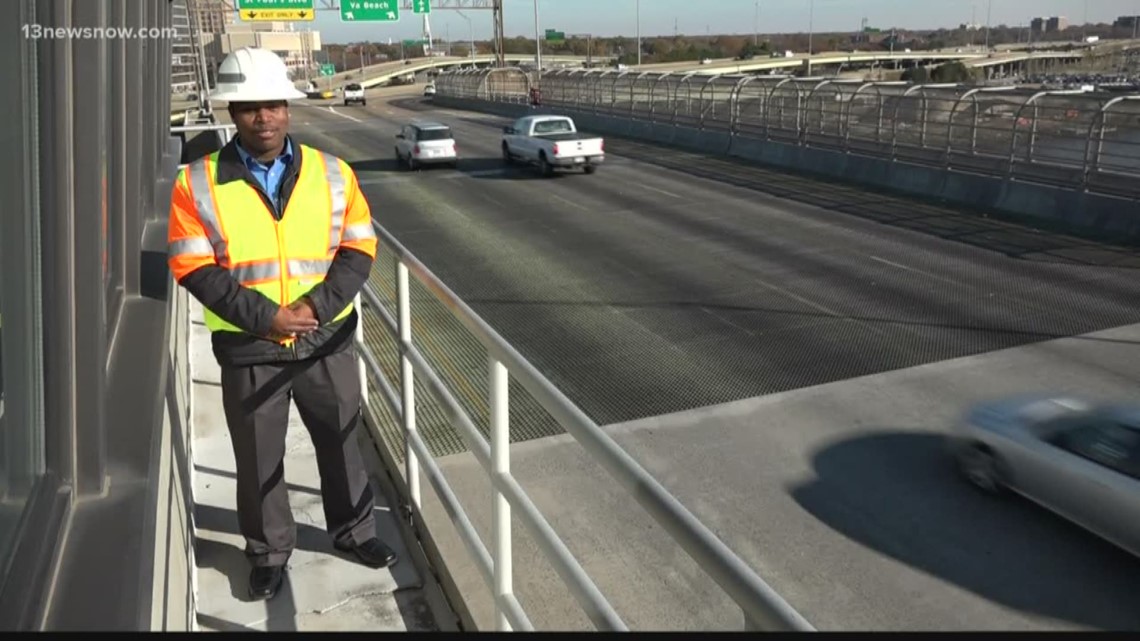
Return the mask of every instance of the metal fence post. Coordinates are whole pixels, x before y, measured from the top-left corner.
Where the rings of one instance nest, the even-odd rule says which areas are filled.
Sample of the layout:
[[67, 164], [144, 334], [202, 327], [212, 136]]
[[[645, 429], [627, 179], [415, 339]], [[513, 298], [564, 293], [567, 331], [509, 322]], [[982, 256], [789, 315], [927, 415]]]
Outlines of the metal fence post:
[[398, 322], [400, 338], [403, 426], [405, 437], [406, 482], [415, 508], [421, 507], [418, 460], [412, 447], [409, 435], [416, 431], [414, 380], [414, 371], [412, 363], [407, 354], [412, 342], [409, 294], [409, 275], [407, 266], [400, 260], [397, 265]]
[[496, 631], [510, 631], [511, 627], [506, 614], [506, 599], [513, 594], [512, 577], [512, 553], [511, 508], [498, 483], [509, 476], [509, 381], [507, 368], [492, 356], [489, 360], [489, 393], [492, 478], [492, 501], [493, 576], [495, 592]]
[[369, 405], [368, 382], [366, 363], [363, 354], [365, 348], [365, 342], [362, 299], [362, 295], [359, 292], [354, 299], [354, 306], [358, 316], [358, 320], [354, 335], [357, 350], [356, 361], [357, 359], [358, 374], [360, 379], [361, 403], [363, 409], [367, 409]]

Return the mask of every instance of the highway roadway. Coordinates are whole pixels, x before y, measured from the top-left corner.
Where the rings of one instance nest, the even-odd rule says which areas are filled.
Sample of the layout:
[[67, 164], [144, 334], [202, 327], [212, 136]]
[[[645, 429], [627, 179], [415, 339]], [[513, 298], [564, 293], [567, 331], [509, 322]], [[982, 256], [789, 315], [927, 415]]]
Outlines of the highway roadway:
[[[411, 89], [378, 92], [366, 108], [297, 103], [292, 120], [298, 138], [351, 161], [379, 221], [646, 467], [820, 629], [1140, 629], [1140, 562], [1023, 501], [983, 498], [954, 477], [939, 438], [969, 404], [994, 395], [1041, 389], [1134, 397], [1140, 373], [1140, 256], [1134, 251], [1028, 229], [918, 201], [629, 141], [607, 140], [608, 163], [596, 174], [543, 179], [527, 168], [505, 168], [499, 158], [500, 118], [430, 107]], [[636, 629], [734, 629], [741, 615], [565, 435], [544, 434], [515, 446], [513, 469], [602, 588]], [[525, 537], [517, 536], [516, 585], [536, 624], [566, 628], [589, 627]], [[412, 118], [434, 118], [454, 128], [462, 158], [459, 169], [402, 170], [393, 161], [393, 135]], [[462, 500], [489, 506], [485, 482], [468, 454], [441, 459]], [[486, 591], [468, 563], [454, 561], [465, 595]], [[474, 509], [471, 516], [486, 536], [491, 511]], [[477, 616], [486, 624], [486, 602], [473, 595]], [[427, 507], [429, 521], [445, 522], [439, 507]], [[459, 544], [440, 533], [445, 550]]]

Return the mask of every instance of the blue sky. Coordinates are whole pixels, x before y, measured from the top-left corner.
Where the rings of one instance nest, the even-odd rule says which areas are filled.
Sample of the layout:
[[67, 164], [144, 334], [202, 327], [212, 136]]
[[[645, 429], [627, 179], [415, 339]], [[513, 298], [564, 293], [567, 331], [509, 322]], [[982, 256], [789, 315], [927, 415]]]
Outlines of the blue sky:
[[[814, 28], [818, 31], [852, 31], [858, 29], [863, 17], [867, 17], [871, 26], [913, 28], [953, 27], [971, 20], [972, 11], [979, 23], [985, 24], [987, 6], [992, 6], [992, 24], [1025, 24], [1034, 16], [1064, 15], [1073, 23], [1083, 23], [1086, 9], [1089, 22], [1110, 22], [1117, 16], [1140, 12], [1140, 0], [814, 0]], [[726, 33], [752, 33], [755, 13], [755, 0], [640, 0], [642, 36], [673, 34], [675, 22], [681, 34]], [[604, 36], [636, 34], [636, 0], [538, 0], [541, 29], [551, 28], [570, 33], [591, 33]], [[338, 12], [322, 11], [311, 25], [322, 32], [322, 41], [333, 43], [366, 40], [374, 41], [418, 37], [422, 26], [420, 17], [403, 11], [399, 24], [341, 24]], [[760, 0], [760, 32], [808, 31], [810, 0]], [[534, 0], [504, 0], [507, 35], [534, 35]], [[430, 15], [433, 36], [467, 40], [470, 32], [467, 22], [452, 10], [436, 10]], [[473, 10], [463, 12], [470, 18], [476, 39], [489, 39], [493, 31], [489, 11]]]

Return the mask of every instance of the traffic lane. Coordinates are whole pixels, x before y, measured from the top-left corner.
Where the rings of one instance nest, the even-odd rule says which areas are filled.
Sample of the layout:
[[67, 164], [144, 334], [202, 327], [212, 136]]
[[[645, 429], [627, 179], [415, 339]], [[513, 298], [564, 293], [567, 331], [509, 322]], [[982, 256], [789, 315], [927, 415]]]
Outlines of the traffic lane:
[[[549, 192], [550, 181], [539, 180], [531, 171], [523, 170], [505, 174], [526, 181], [526, 186], [500, 181], [478, 190], [456, 181], [454, 173], [427, 171], [416, 176], [429, 179], [431, 195], [445, 200], [433, 206], [430, 199], [417, 205], [388, 207], [393, 217], [411, 211], [412, 219], [405, 228], [399, 220], [388, 219], [388, 227], [416, 234], [407, 241], [421, 258], [441, 250], [440, 260], [426, 259], [439, 275], [456, 287], [470, 304], [487, 308], [483, 316], [508, 315], [502, 324], [491, 323], [506, 335], [527, 342], [547, 339], [547, 353], [535, 352], [539, 361], [571, 368], [598, 357], [595, 339], [602, 338], [617, 354], [649, 352], [672, 360], [682, 353], [673, 346], [674, 339], [657, 335], [625, 315], [656, 304], [659, 298], [668, 299], [670, 293], [636, 280], [639, 270], [609, 256], [595, 254], [583, 261], [578, 249], [565, 243], [565, 230], [546, 223], [551, 218], [533, 216], [536, 208], [559, 215], [553, 219], [574, 217], [586, 228], [613, 226], [612, 209], [601, 200], [576, 206], [573, 191]], [[638, 364], [623, 360], [621, 366], [627, 372], [617, 379], [644, 384], [646, 394], [670, 390], [687, 379], [707, 378], [705, 365], [694, 365], [691, 377], [676, 371], [679, 367], [649, 368], [655, 373], [668, 372], [660, 382], [638, 374]], [[522, 270], [494, 277], [471, 265], [489, 265], [486, 256], [500, 244], [513, 249], [508, 260], [524, 264]], [[598, 333], [616, 322], [628, 326], [609, 338], [593, 336], [588, 340], [550, 340], [552, 333], [572, 332], [575, 327], [593, 326]], [[387, 178], [389, 202], [399, 201], [416, 193], [418, 182]], [[595, 291], [599, 282], [624, 291], [604, 300], [594, 291], [567, 291], [568, 281], [587, 284]], [[413, 245], [422, 237], [423, 226], [442, 214], [445, 218], [421, 251]], [[729, 381], [719, 381], [713, 402], [739, 397], [743, 390], [735, 389]], [[722, 288], [704, 287], [707, 297], [733, 293], [740, 288], [731, 282]], [[733, 327], [714, 313], [698, 311], [705, 323]], [[477, 241], [488, 226], [500, 231], [511, 230], [506, 236], [495, 232]], [[688, 209], [699, 204], [694, 201], [663, 205]], [[482, 229], [470, 227], [468, 217], [484, 222]], [[524, 273], [543, 273], [540, 279], [517, 278]], [[676, 270], [675, 261], [666, 260], [658, 267]], [[490, 153], [495, 141], [486, 140], [482, 153]], [[380, 160], [377, 169], [394, 166], [390, 161]], [[462, 144], [469, 147], [475, 144], [469, 135]], [[454, 242], [437, 242], [449, 235], [455, 236]], [[368, 183], [370, 171], [364, 171], [361, 180]], [[556, 276], [561, 287], [549, 287]], [[476, 245], [486, 248], [467, 255]], [[518, 323], [520, 315], [534, 322]], [[685, 399], [689, 394], [679, 393], [672, 398]]]
[[[453, 126], [467, 157], [459, 173], [431, 170], [397, 178], [396, 199], [413, 184], [425, 183], [448, 205], [424, 212], [422, 204], [391, 208], [386, 225], [397, 233], [416, 232], [409, 246], [488, 320], [504, 319], [495, 327], [528, 348], [551, 338], [547, 326], [565, 323], [567, 313], [584, 318], [615, 312], [631, 320], [648, 345], [592, 335], [618, 352], [692, 353], [685, 361], [717, 373], [705, 387], [711, 402], [722, 402], [743, 391], [750, 395], [1122, 324], [1135, 317], [1130, 270], [1015, 260], [990, 248], [1031, 240], [1050, 251], [1073, 239], [1030, 234], [1014, 226], [978, 221], [967, 215], [911, 201], [735, 165], [699, 167], [713, 159], [665, 155], [617, 141], [639, 160], [615, 156], [615, 164], [596, 176], [541, 180], [531, 170], [495, 170], [500, 119], [440, 111], [431, 116]], [[517, 274], [474, 274], [465, 266], [490, 260], [500, 246], [519, 253], [542, 242], [541, 258], [528, 263], [528, 270], [566, 272], [591, 289], [569, 297], [541, 282], [507, 285]], [[523, 352], [558, 370], [599, 367], [599, 344], [572, 340]], [[488, 227], [510, 232], [490, 236], [482, 249], [460, 261], [458, 252], [470, 252], [469, 231], [457, 234], [456, 212], [465, 212]], [[599, 422], [632, 417], [612, 390]], [[940, 240], [932, 234], [973, 238], [978, 247]], [[683, 409], [688, 401], [674, 396], [664, 410]], [[677, 165], [657, 170], [652, 164], [668, 161]], [[778, 190], [779, 198], [756, 190]]]
[[[608, 379], [626, 381], [626, 392], [633, 393], [634, 380], [643, 387], [642, 395], [671, 390], [694, 405], [706, 402], [685, 389], [685, 379], [703, 377], [702, 368], [685, 364], [659, 337], [650, 335], [621, 315], [612, 315], [590, 290], [592, 277], [559, 267], [567, 262], [567, 247], [558, 239], [558, 232], [538, 225], [529, 208], [501, 204], [533, 200], [505, 182], [484, 188], [479, 198], [469, 181], [453, 179], [456, 174], [448, 170], [425, 170], [408, 179], [401, 176], [392, 160], [380, 159], [359, 173], [377, 217], [454, 289], [501, 333], [538, 367], [550, 375], [553, 366], [575, 370], [575, 365], [601, 341], [618, 354], [634, 354], [646, 351], [671, 353], [670, 360], [653, 367], [649, 375], [640, 372], [637, 358], [626, 359]], [[351, 144], [375, 149], [386, 142], [382, 133], [360, 131], [337, 141], [322, 133], [328, 146], [351, 158]], [[578, 402], [588, 401], [589, 394], [578, 394], [579, 377], [560, 379], [555, 371], [554, 383]], [[569, 308], [557, 300], [549, 310], [539, 301], [551, 295], [582, 301], [582, 306]], [[521, 313], [509, 306], [479, 301], [519, 301], [537, 306], [537, 311]], [[446, 248], [445, 255], [424, 259], [428, 247]], [[532, 350], [535, 331], [544, 349]], [[377, 185], [369, 182], [376, 175], [387, 182]], [[507, 318], [500, 319], [493, 313], [505, 308]], [[735, 398], [743, 391], [737, 390], [724, 398]], [[541, 274], [540, 279], [528, 278], [526, 274]], [[441, 173], [439, 180], [422, 180]], [[608, 376], [591, 367], [595, 375]], [[594, 402], [609, 403], [609, 397]]]
[[[852, 225], [847, 225], [841, 238], [836, 239], [837, 243], [850, 248], [857, 254], [863, 253], [878, 268], [892, 270], [913, 271], [942, 284], [953, 283], [954, 279], [945, 277], [947, 271], [962, 272], [961, 279], [980, 291], [986, 292], [985, 297], [994, 296], [988, 289], [995, 279], [986, 272], [994, 269], [992, 264], [982, 265], [983, 269], [978, 269], [978, 256], [958, 256], [945, 252], [934, 254], [922, 248], [907, 255], [893, 255], [888, 251], [875, 251], [882, 248], [881, 231], [875, 225], [863, 230], [862, 238], [854, 237], [849, 232]], [[1010, 234], [1021, 234], [1028, 235], [1024, 229], [987, 223], [991, 229], [981, 228], [971, 220], [964, 221], [972, 228], [962, 229], [963, 216], [959, 214], [957, 222], [944, 211], [935, 213], [934, 217], [911, 203], [906, 203], [906, 220], [937, 220], [929, 225], [951, 231], [961, 237], [968, 235], [974, 238], [983, 238], [991, 244], [1010, 244]], [[840, 209], [856, 207], [859, 214], [873, 210], [879, 217], [876, 221], [883, 221], [882, 214], [892, 215], [891, 207], [899, 204], [885, 201], [877, 195], [859, 194], [839, 194], [829, 202], [821, 202], [817, 204], [835, 207], [837, 203], [841, 203]], [[560, 197], [555, 189], [564, 183], [545, 182], [546, 192], [529, 197], [528, 202], [533, 206], [540, 204], [569, 207], [589, 211], [580, 201], [587, 195], [580, 193], [569, 193]], [[1012, 280], [1007, 293], [1015, 297], [1019, 292], [1031, 292], [1040, 288], [1041, 280], [1038, 273], [1029, 277], [1016, 273], [1004, 275]], [[476, 162], [486, 165], [486, 169], [476, 169], [474, 173], [487, 172], [486, 178], [534, 179], [533, 175], [510, 172], [499, 172], [492, 169], [497, 161], [493, 158], [483, 158]], [[812, 247], [802, 234], [789, 242], [776, 239], [784, 247], [795, 253], [827, 253]], [[636, 179], [642, 189], [651, 190], [653, 196], [662, 195], [673, 198], [680, 198], [674, 193], [652, 185], [652, 180], [659, 177], [655, 174], [651, 176], [639, 175]], [[1084, 276], [1077, 272], [1068, 276], [1050, 274], [1048, 280], [1057, 277], [1071, 281], [1086, 278], [1094, 280], [1103, 279], [1103, 272], [1089, 269]], [[495, 138], [485, 138], [481, 151], [485, 154], [492, 154], [499, 139]], [[753, 235], [744, 239], [745, 245], [755, 245], [762, 242], [772, 242], [770, 234], [763, 234], [764, 238], [758, 238]], [[786, 265], [782, 267], [784, 273], [779, 272], [780, 265], [767, 265], [766, 273], [784, 276], [790, 271]], [[718, 194], [703, 193], [699, 202], [707, 202], [715, 207]], [[473, 139], [473, 135], [460, 133], [463, 147], [470, 148]], [[746, 228], [742, 229], [739, 225], [730, 231], [732, 236], [747, 235], [751, 232]], [[1035, 306], [1023, 296], [1020, 302], [1031, 311], [1038, 312], [1041, 306]], [[809, 180], [802, 193], [818, 193], [818, 184], [813, 185]], [[1080, 331], [1082, 327], [1071, 324], [1060, 328], [1062, 332]], [[821, 231], [820, 226], [812, 224], [804, 227], [814, 236]], [[1118, 261], [1126, 259], [1130, 254], [1118, 252], [1108, 258]], [[480, 196], [493, 203], [501, 204], [503, 200], [480, 193]], [[1084, 315], [1093, 306], [1077, 305], [1079, 315]], [[812, 211], [797, 211], [792, 213], [801, 220]], [[676, 191], [692, 191], [677, 189], [672, 180], [666, 179], [665, 184]], [[597, 211], [605, 211], [611, 207], [605, 202], [598, 204]], [[645, 203], [633, 202], [628, 210], [635, 211]], [[703, 235], [697, 230], [688, 234], [686, 240]], [[719, 215], [701, 216], [699, 220], [716, 219]], [[896, 246], [905, 250], [909, 247], [909, 243], [901, 242]], [[871, 233], [875, 236], [872, 244], [864, 241]], [[948, 260], [956, 263], [953, 270], [947, 270]], [[452, 174], [438, 179], [443, 180], [458, 177]], [[468, 160], [465, 166], [469, 170], [473, 161]], [[1042, 337], [1049, 337], [1056, 334], [1042, 333]], [[987, 257], [983, 256], [982, 261], [992, 263]], [[452, 123], [458, 130], [463, 128], [456, 123]], [[1064, 242], [1072, 242], [1072, 239], [1060, 239]], [[783, 177], [785, 184], [789, 182], [788, 177]], [[1033, 242], [1041, 243], [1043, 239], [1039, 238]], [[636, 269], [630, 269], [630, 273], [636, 273]], [[1086, 248], [1074, 247], [1079, 251]], [[546, 200], [555, 200], [548, 204]], [[1028, 255], [1022, 251], [1021, 256]], [[619, 210], [624, 214], [627, 210]], [[721, 175], [727, 174], [721, 170]], [[1051, 238], [1045, 241], [1053, 242]], [[543, 226], [548, 227], [544, 221]]]
[[[637, 175], [638, 187], [677, 200], [680, 192], [710, 205], [715, 214], [690, 215], [676, 225], [689, 225], [685, 238], [727, 238], [746, 249], [765, 249], [764, 243], [774, 243], [797, 254], [836, 254], [817, 245], [834, 246], [860, 258], [872, 268], [915, 272], [935, 285], [958, 285], [989, 298], [999, 294], [1037, 313], [1055, 307], [1042, 291], [1056, 279], [1073, 286], [1066, 293], [1080, 297], [1085, 283], [1094, 283], [1118, 299], [1134, 293], [1135, 289], [1115, 287], [1130, 280], [1130, 272], [1100, 267], [1139, 267], [1140, 255], [1134, 249], [1120, 248], [1041, 232], [911, 200], [905, 200], [841, 185], [830, 185], [811, 178], [791, 176], [693, 154], [663, 153], [661, 148], [618, 140], [608, 144], [628, 159], [715, 180], [713, 191], [695, 192], [690, 184], [678, 189], [678, 176], [668, 171]], [[780, 197], [758, 201], [757, 205], [776, 204], [759, 221], [755, 211], [721, 207], [723, 181]], [[1043, 338], [1088, 330], [1069, 316], [1054, 333], [1042, 332]], [[1063, 307], [1075, 309], [1076, 317], [1089, 313], [1092, 301], [1076, 299]], [[782, 262], [767, 265], [764, 273], [779, 274]], [[776, 233], [767, 225], [775, 215], [781, 224]], [[1007, 259], [1012, 257], [1040, 264], [1028, 267]], [[883, 224], [925, 234], [896, 233]], [[930, 236], [955, 241], [950, 243], [931, 242]], [[962, 242], [985, 252], [962, 250]], [[742, 199], [754, 198], [755, 194], [739, 193]], [[855, 215], [837, 218], [832, 212]]]
[[[967, 216], [866, 192], [842, 193], [840, 186], [812, 204], [758, 195], [750, 184], [738, 190], [675, 171], [642, 170], [651, 158], [622, 167], [620, 180], [575, 176], [546, 182], [527, 170], [506, 170], [471, 176], [433, 170], [412, 174], [386, 195], [397, 199], [418, 181], [427, 184], [448, 206], [422, 212], [423, 204], [389, 208], [386, 227], [417, 232], [409, 247], [486, 317], [506, 316], [501, 330], [528, 346], [544, 338], [545, 327], [589, 305], [629, 317], [655, 348], [674, 352], [687, 341], [697, 353], [710, 344], [719, 349], [710, 371], [737, 370], [709, 385], [712, 402], [723, 402], [723, 390], [760, 393], [919, 362], [1075, 333], [1128, 322], [1137, 288], [1128, 284], [1129, 273], [1090, 267], [1027, 263], [878, 224], [887, 213], [914, 227], [921, 221], [933, 229], [956, 229]], [[518, 274], [476, 278], [465, 265], [490, 260], [502, 247], [517, 250], [557, 237], [529, 267], [542, 274], [544, 262], [593, 286], [584, 296], [551, 300], [557, 289], [503, 285]], [[497, 150], [496, 120], [449, 120], [467, 151], [492, 164]], [[467, 232], [456, 236], [455, 212], [466, 211], [486, 227], [512, 226], [509, 234], [491, 234], [485, 250], [458, 261], [456, 251], [469, 251]], [[751, 177], [756, 182], [814, 195], [826, 190], [816, 181], [774, 174]], [[550, 364], [557, 368], [567, 351], [578, 356], [564, 366], [598, 365], [599, 345], [561, 344]], [[378, 129], [353, 133], [376, 149], [390, 141]], [[852, 216], [836, 216], [834, 210], [875, 213], [870, 222]], [[598, 415], [602, 422], [632, 418], [610, 402], [617, 415]], [[790, 333], [790, 349], [764, 342]], [[687, 201], [661, 197], [666, 188], [691, 196]], [[739, 178], [722, 167], [716, 170], [731, 181]]]
[[[1070, 263], [1077, 265], [1140, 267], [1140, 255], [1132, 248], [1122, 248], [1044, 231], [1028, 226], [934, 205], [911, 198], [901, 198], [855, 186], [765, 169], [746, 161], [705, 155], [632, 140], [609, 138], [607, 142], [608, 157], [657, 167], [658, 171], [637, 176], [643, 186], [659, 195], [678, 198], [677, 189], [669, 190], [667, 184], [676, 184], [671, 170], [712, 181], [714, 198], [724, 183], [757, 191], [784, 200], [783, 205], [805, 204], [862, 218], [876, 224], [857, 227], [859, 221], [851, 220], [844, 228], [877, 235], [882, 225], [902, 228], [1036, 262]], [[497, 155], [502, 126], [510, 122], [496, 116], [450, 110], [437, 110], [420, 98], [394, 100], [392, 106], [413, 112], [410, 116], [443, 114], [456, 120], [455, 125], [474, 124], [484, 130], [470, 133], [492, 145]], [[793, 215], [820, 220], [818, 210], [796, 207]]]

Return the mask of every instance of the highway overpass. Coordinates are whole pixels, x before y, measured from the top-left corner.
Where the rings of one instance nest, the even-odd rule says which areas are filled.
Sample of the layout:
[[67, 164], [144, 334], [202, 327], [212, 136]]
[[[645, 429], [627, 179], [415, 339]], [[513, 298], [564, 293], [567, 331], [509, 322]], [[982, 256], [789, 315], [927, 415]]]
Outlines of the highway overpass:
[[[358, 82], [366, 88], [385, 84], [395, 77], [409, 73], [420, 73], [431, 70], [443, 70], [461, 67], [487, 67], [493, 65], [497, 59], [492, 55], [477, 55], [479, 56], [416, 58], [367, 66], [362, 69], [348, 69], [331, 76], [314, 78], [313, 81], [322, 89], [328, 86], [338, 88], [349, 82]], [[544, 65], [569, 64], [584, 65], [587, 61], [587, 57], [569, 56], [547, 56], [543, 55]], [[536, 56], [523, 54], [506, 54], [505, 59], [508, 64], [515, 65], [534, 62]], [[595, 56], [594, 61], [612, 60], [612, 57]]]
[[789, 57], [754, 59], [750, 61], [726, 60], [717, 60], [705, 65], [694, 62], [655, 64], [632, 68], [637, 71], [668, 72], [678, 73], [685, 72], [701, 75], [744, 74], [778, 71], [786, 72], [806, 69], [809, 58], [813, 69], [834, 66], [932, 65], [953, 61], [960, 61], [970, 66], [982, 67], [1022, 63], [1032, 60], [1076, 61], [1083, 57], [1082, 52], [1012, 52], [991, 54], [976, 52], [835, 52], [819, 53], [812, 56], [800, 54]]

